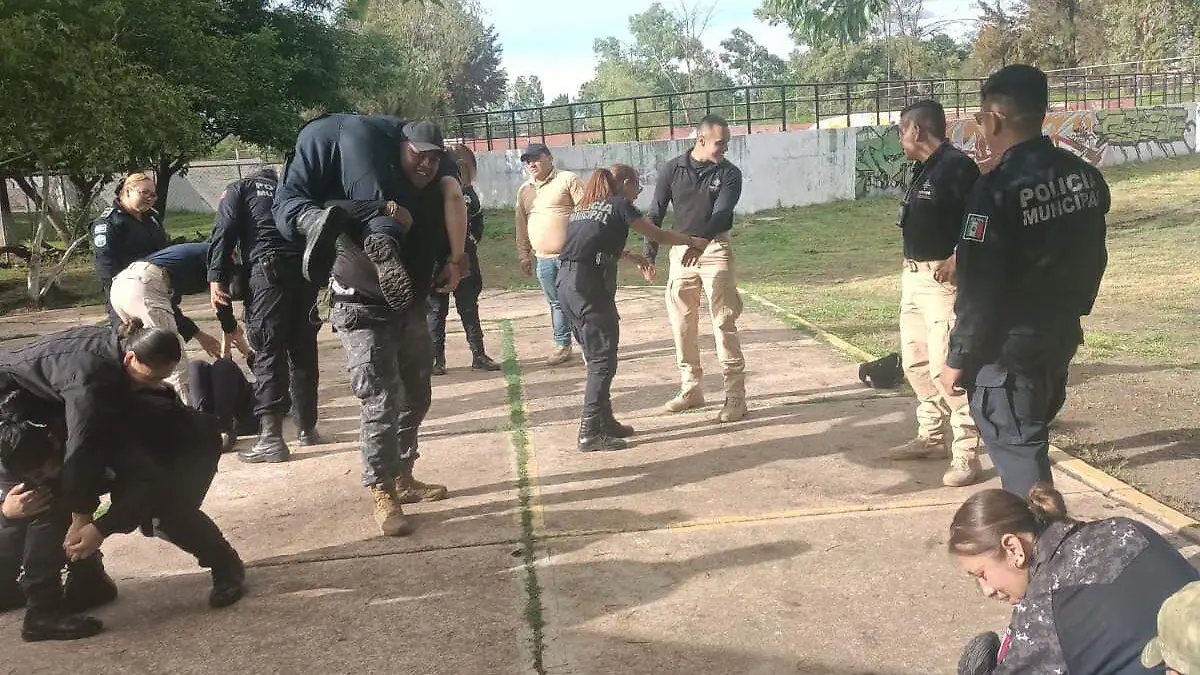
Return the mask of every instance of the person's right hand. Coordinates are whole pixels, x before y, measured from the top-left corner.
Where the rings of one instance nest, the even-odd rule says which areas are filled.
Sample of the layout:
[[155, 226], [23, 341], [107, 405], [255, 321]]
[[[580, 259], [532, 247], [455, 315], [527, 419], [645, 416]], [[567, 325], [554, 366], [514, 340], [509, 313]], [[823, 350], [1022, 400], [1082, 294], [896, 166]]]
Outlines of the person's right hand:
[[525, 258], [520, 260], [520, 263], [522, 271], [525, 276], [532, 276], [533, 272], [533, 265], [532, 260]]
[[227, 358], [231, 357], [234, 348], [244, 357], [248, 357], [252, 351], [247, 342], [244, 331], [241, 325], [240, 325], [231, 333], [223, 333], [220, 348], [220, 358]]
[[217, 312], [219, 306], [228, 306], [231, 302], [231, 297], [221, 282], [210, 282], [210, 305], [214, 312]]
[[12, 488], [6, 495], [0, 508], [0, 512], [7, 519], [22, 519], [31, 517], [48, 509], [52, 501], [53, 497], [49, 490], [43, 488], [37, 489], [30, 489], [23, 483]]

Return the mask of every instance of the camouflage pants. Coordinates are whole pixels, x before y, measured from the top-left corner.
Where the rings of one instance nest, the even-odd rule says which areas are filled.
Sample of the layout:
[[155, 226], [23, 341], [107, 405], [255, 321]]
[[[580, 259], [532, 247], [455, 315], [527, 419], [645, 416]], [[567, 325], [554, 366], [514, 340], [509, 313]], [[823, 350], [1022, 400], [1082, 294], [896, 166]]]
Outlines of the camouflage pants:
[[418, 430], [430, 407], [431, 393], [432, 346], [423, 303], [414, 303], [409, 310], [399, 313], [385, 306], [367, 305], [337, 301], [331, 311], [330, 320], [345, 349], [352, 391], [362, 404], [360, 437], [363, 463], [362, 483], [369, 488], [410, 471], [418, 455]]

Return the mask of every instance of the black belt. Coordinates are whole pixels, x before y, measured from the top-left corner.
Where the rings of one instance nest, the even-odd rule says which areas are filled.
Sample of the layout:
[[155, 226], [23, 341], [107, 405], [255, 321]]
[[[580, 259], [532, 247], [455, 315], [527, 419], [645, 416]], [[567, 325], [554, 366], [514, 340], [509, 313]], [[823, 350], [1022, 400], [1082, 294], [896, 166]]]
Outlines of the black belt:
[[560, 262], [566, 264], [573, 264], [594, 266], [601, 267], [607, 267], [617, 263], [622, 256], [604, 253], [597, 253], [594, 258], [586, 260], [570, 260], [560, 259]]

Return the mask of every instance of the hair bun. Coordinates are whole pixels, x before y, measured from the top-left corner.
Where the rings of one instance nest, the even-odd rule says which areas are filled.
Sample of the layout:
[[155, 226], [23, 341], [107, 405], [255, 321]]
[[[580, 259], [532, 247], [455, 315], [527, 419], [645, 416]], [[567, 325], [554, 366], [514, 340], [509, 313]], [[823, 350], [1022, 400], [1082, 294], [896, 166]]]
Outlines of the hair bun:
[[1029, 493], [1026, 501], [1037, 520], [1044, 526], [1053, 522], [1067, 520], [1068, 516], [1067, 509], [1063, 495], [1047, 482], [1039, 482], [1034, 484]]
[[132, 337], [144, 328], [144, 324], [141, 318], [133, 317], [120, 325], [117, 330], [118, 337], [124, 340]]

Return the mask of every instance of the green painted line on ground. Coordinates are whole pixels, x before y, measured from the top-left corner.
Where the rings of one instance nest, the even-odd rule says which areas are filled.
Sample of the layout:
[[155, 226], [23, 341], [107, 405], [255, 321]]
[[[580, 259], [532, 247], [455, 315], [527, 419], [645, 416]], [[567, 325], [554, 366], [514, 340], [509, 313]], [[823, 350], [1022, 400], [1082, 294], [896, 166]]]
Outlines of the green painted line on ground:
[[530, 451], [523, 400], [520, 363], [517, 356], [512, 321], [502, 321], [503, 333], [503, 369], [506, 385], [506, 394], [509, 410], [509, 427], [511, 442], [515, 450], [518, 500], [520, 510], [522, 554], [525, 578], [525, 618], [530, 630], [530, 648], [533, 670], [540, 675], [544, 675], [545, 671], [543, 660], [545, 648], [543, 631], [544, 619], [536, 567], [536, 536], [534, 532], [534, 517], [529, 466]]

